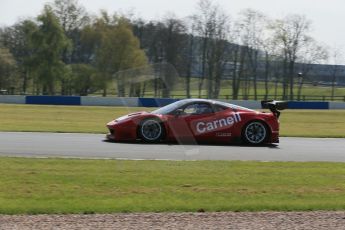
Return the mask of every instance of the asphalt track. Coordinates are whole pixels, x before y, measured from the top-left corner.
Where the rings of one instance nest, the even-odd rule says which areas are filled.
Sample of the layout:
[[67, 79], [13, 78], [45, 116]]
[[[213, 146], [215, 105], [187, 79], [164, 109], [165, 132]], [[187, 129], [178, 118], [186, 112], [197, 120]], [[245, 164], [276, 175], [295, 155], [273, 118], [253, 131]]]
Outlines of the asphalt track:
[[270, 145], [255, 147], [236, 145], [189, 145], [167, 144], [116, 143], [108, 142], [104, 141], [104, 135], [96, 134], [73, 134], [51, 133], [30, 133], [0, 132], [0, 156], [42, 157], [85, 158], [147, 160], [234, 160], [277, 161], [314, 161], [345, 162], [345, 139], [317, 138], [281, 138], [281, 143], [274, 145]]

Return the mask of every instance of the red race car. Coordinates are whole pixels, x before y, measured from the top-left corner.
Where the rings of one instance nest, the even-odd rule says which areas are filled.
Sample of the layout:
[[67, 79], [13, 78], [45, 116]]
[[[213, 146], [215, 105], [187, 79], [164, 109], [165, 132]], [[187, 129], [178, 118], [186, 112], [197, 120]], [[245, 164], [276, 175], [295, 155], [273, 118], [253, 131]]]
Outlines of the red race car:
[[284, 109], [285, 103], [273, 101], [262, 101], [263, 107], [270, 109], [272, 113], [254, 111], [250, 109], [219, 101], [200, 99], [185, 99], [173, 103], [158, 109], [151, 112], [139, 112], [120, 117], [108, 123], [107, 127], [111, 133], [106, 136], [108, 140], [117, 141], [128, 141], [141, 140], [145, 142], [154, 143], [164, 141], [176, 141], [180, 143], [195, 142], [229, 143], [236, 140], [240, 140], [245, 143], [255, 145], [266, 143], [279, 143], [279, 123], [278, 119], [280, 114], [279, 110]]

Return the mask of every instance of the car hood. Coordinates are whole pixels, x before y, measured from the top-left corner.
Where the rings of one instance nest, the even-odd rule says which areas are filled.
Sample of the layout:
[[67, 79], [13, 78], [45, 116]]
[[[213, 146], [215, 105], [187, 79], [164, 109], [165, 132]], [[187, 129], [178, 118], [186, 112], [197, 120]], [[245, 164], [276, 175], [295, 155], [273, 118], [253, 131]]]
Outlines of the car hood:
[[144, 115], [142, 114], [147, 114], [149, 113], [145, 111], [141, 111], [139, 112], [131, 113], [127, 115], [125, 115], [115, 119], [115, 122], [118, 122], [129, 119], [139, 116]]

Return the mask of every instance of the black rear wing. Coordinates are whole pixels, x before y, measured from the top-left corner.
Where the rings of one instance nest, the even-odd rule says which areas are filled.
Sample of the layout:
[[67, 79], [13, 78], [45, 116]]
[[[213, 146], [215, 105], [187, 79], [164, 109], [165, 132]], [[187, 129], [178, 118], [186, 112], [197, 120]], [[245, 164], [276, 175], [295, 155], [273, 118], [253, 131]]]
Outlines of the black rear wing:
[[263, 109], [268, 109], [278, 118], [280, 117], [280, 113], [279, 110], [283, 110], [288, 108], [288, 102], [282, 101], [268, 100], [264, 100], [266, 101], [261, 101], [261, 105]]

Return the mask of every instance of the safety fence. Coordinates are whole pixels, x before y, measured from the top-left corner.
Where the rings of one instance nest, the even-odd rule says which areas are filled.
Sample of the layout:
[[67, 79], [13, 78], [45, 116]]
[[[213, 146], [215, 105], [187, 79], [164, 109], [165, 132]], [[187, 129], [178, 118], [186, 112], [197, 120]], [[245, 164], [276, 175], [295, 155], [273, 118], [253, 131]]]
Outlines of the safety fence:
[[[121, 98], [115, 97], [91, 97], [69, 96], [22, 96], [0, 95], [0, 103], [17, 104], [24, 104], [47, 105], [73, 105], [77, 106], [81, 105], [86, 106], [113, 106], [136, 107], [161, 107], [181, 99], [159, 98], [135, 98], [125, 97]], [[345, 109], [345, 103], [341, 102], [324, 102], [322, 101], [318, 102], [312, 101], [308, 102], [296, 101], [288, 101], [288, 109]], [[231, 100], [221, 99], [221, 101], [227, 102], [241, 106], [253, 109], [260, 109], [261, 105], [260, 101], [248, 100]]]

